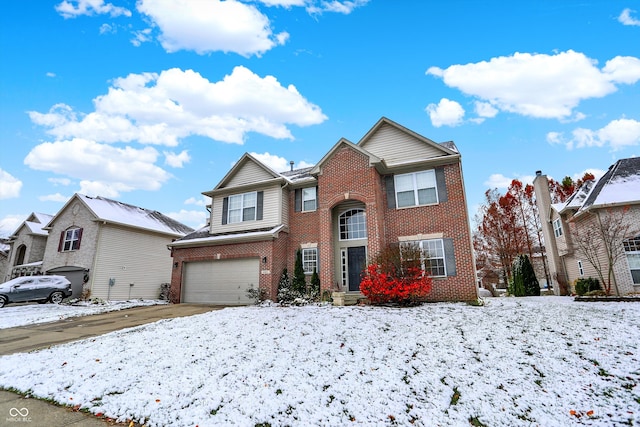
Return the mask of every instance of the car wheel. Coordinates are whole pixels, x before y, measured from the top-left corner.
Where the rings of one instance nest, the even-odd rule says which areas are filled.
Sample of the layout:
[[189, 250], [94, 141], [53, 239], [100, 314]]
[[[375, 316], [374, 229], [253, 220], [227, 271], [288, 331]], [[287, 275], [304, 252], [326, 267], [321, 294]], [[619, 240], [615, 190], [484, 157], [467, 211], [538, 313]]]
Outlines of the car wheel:
[[4, 307], [7, 303], [7, 298], [3, 296], [0, 296], [0, 308]]
[[62, 292], [56, 291], [57, 292], [53, 292], [50, 296], [49, 301], [54, 304], [60, 304], [64, 298], [64, 296]]

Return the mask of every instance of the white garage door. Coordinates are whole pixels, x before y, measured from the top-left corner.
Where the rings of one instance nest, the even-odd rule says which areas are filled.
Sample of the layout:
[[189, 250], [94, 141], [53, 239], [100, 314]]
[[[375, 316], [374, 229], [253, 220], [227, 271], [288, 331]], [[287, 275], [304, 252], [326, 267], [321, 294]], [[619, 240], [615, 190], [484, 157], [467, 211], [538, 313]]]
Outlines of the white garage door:
[[252, 285], [255, 290], [259, 285], [259, 259], [234, 259], [228, 260], [194, 262], [186, 263], [184, 267], [182, 302], [193, 303], [235, 305], [244, 305], [254, 303], [246, 294], [247, 289]]

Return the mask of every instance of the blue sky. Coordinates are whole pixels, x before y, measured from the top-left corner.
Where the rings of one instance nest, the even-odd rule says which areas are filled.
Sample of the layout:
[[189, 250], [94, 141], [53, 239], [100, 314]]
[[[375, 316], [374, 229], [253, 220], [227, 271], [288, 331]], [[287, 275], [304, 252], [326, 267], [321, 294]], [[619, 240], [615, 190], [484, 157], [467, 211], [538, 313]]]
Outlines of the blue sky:
[[205, 0], [69, 0], [6, 2], [0, 20], [0, 235], [9, 235], [32, 211], [55, 214], [74, 192], [107, 197], [163, 212], [193, 227], [204, 224], [206, 201], [200, 192], [211, 190], [246, 151], [278, 170], [287, 170], [290, 159], [299, 167], [315, 164], [342, 136], [356, 143], [383, 115], [437, 142], [454, 141], [461, 152], [470, 216], [474, 215], [488, 188], [504, 190], [513, 177], [529, 182], [537, 169], [554, 178], [579, 177], [587, 170], [599, 175], [618, 159], [640, 155], [640, 0], [539, 1], [279, 0], [230, 1]]

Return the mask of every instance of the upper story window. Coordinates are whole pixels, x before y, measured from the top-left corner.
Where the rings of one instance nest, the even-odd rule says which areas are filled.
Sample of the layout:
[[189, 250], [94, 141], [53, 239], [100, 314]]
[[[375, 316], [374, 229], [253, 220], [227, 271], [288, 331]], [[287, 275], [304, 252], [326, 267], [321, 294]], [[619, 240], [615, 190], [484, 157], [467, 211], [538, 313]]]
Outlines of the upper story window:
[[317, 273], [318, 260], [318, 256], [317, 248], [306, 248], [302, 250], [302, 255], [303, 269], [305, 274], [312, 274], [315, 270]]
[[363, 239], [367, 237], [366, 222], [366, 217], [364, 209], [350, 209], [339, 215], [339, 240], [346, 240]]
[[78, 250], [80, 246], [82, 234], [82, 228], [75, 227], [64, 230], [61, 234], [58, 251], [63, 252]]
[[300, 189], [296, 189], [294, 195], [295, 198], [294, 203], [294, 208], [295, 212], [308, 212], [317, 210], [317, 187], [314, 186]]
[[256, 192], [252, 192], [228, 197], [228, 212], [227, 223], [236, 223], [246, 221], [251, 221], [256, 220], [257, 194]]
[[317, 206], [316, 187], [311, 187], [302, 189], [302, 211], [315, 211]]
[[557, 219], [553, 221], [553, 226], [554, 234], [556, 238], [560, 237], [563, 233], [562, 228], [561, 219]]
[[395, 189], [396, 203], [397, 207], [404, 207], [434, 204], [438, 203], [438, 198], [436, 186], [436, 178], [434, 170], [425, 171], [396, 175], [395, 178]]

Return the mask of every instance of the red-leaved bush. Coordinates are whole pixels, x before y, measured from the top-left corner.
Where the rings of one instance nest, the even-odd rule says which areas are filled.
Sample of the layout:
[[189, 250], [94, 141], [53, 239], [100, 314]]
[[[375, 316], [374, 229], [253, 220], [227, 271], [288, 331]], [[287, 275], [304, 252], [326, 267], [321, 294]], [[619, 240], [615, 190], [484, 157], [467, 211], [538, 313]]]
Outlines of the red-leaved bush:
[[372, 264], [367, 267], [366, 272], [363, 277], [360, 284], [360, 290], [369, 300], [371, 304], [382, 304], [393, 303], [401, 305], [412, 305], [424, 302], [432, 287], [432, 279], [419, 268], [415, 267], [408, 267], [402, 270], [402, 274], [385, 273], [380, 264]]

